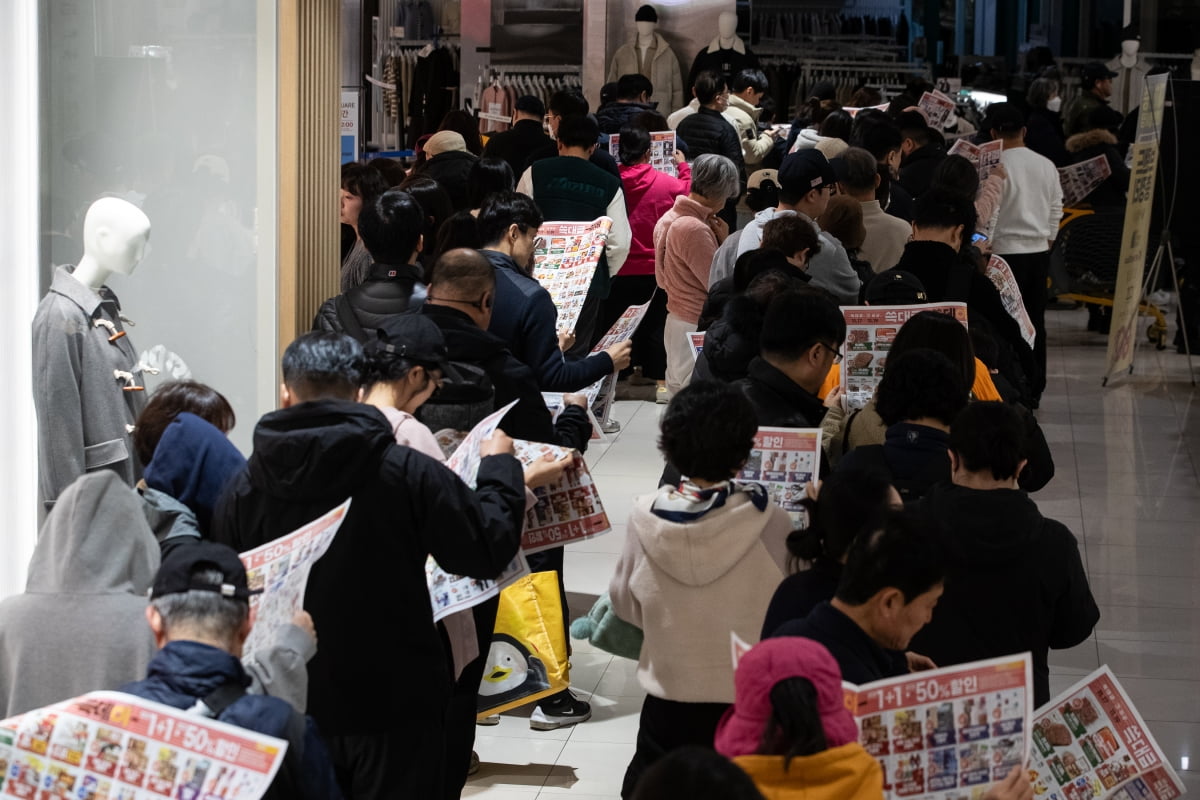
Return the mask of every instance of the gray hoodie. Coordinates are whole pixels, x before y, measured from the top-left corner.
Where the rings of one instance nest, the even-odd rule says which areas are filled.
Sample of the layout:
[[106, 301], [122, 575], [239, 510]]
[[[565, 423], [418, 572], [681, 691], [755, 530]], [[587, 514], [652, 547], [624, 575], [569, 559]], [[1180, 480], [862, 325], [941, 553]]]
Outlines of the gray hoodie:
[[79, 477], [64, 491], [44, 522], [29, 568], [25, 593], [0, 601], [0, 708], [7, 717], [94, 690], [113, 689], [144, 674], [155, 649], [154, 639], [145, 618], [146, 595], [160, 563], [159, 546], [145, 519], [140, 501], [116, 472], [104, 470]]

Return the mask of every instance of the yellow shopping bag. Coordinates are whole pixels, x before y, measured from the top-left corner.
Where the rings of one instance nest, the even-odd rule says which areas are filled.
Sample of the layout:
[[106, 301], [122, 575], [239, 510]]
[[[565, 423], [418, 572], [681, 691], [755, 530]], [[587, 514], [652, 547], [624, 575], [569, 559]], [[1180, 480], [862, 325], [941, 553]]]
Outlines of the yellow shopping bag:
[[550, 571], [530, 574], [504, 589], [500, 595], [496, 623], [484, 673], [477, 695], [477, 710], [480, 717], [498, 713], [553, 695], [565, 688], [569, 682], [568, 654], [557, 573]]

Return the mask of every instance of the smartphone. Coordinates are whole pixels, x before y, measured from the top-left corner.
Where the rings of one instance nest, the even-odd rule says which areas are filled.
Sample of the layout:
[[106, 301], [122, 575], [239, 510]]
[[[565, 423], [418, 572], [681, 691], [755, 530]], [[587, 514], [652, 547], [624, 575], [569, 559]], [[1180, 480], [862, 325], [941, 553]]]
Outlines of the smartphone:
[[977, 244], [988, 239], [986, 235], [979, 233], [975, 233], [972, 238], [972, 243]]

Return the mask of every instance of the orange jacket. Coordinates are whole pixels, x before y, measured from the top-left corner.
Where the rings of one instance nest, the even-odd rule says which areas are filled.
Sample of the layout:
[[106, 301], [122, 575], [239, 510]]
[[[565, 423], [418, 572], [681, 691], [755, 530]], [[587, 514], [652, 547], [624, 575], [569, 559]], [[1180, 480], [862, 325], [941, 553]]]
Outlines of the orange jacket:
[[[1002, 399], [991, 378], [989, 370], [983, 362], [975, 358], [975, 373], [974, 382], [971, 388], [973, 399], [983, 401], [998, 401]], [[831, 390], [839, 384], [841, 365], [834, 365], [829, 372], [819, 392], [819, 397], [824, 399]]]
[[858, 743], [851, 743], [810, 756], [795, 757], [791, 761], [788, 769], [784, 771], [784, 757], [754, 755], [734, 758], [734, 762], [751, 777], [765, 800], [883, 800], [883, 773], [879, 762]]

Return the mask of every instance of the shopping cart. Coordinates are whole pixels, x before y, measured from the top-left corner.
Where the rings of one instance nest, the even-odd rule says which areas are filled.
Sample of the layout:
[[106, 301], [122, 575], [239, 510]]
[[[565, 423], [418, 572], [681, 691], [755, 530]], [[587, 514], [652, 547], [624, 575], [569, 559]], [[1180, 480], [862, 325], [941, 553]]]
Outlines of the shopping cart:
[[[1069, 210], [1051, 252], [1051, 292], [1061, 301], [1078, 302], [1111, 307], [1119, 264], [1124, 222], [1124, 212]], [[1139, 313], [1154, 318], [1145, 333], [1160, 351], [1166, 348], [1167, 323], [1163, 312], [1154, 304], [1144, 301], [1139, 304]]]

